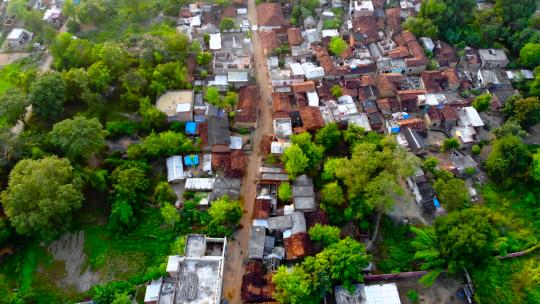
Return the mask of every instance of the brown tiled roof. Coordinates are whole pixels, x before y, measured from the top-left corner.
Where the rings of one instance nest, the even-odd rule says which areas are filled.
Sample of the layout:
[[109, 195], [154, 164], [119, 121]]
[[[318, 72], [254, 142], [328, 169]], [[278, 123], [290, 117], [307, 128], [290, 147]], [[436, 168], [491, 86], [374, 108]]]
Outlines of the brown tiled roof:
[[347, 60], [353, 58], [353, 51], [351, 47], [348, 47], [340, 56], [342, 59]]
[[203, 146], [208, 146], [209, 143], [208, 138], [208, 124], [206, 121], [198, 124], [199, 131], [199, 135], [201, 139], [202, 145]]
[[304, 81], [306, 82], [297, 83], [293, 83], [292, 85], [292, 89], [294, 93], [302, 93], [311, 92], [315, 91], [315, 83], [312, 81]]
[[215, 170], [222, 170], [226, 172], [231, 169], [230, 168], [230, 152], [228, 153], [217, 153], [213, 152], [212, 155], [211, 161], [212, 169]]
[[266, 274], [256, 271], [258, 272], [253, 272], [247, 273], [242, 276], [241, 299], [243, 303], [255, 303], [270, 302], [274, 303], [273, 294], [275, 290], [275, 286], [272, 280], [273, 273]]
[[286, 27], [287, 23], [282, 13], [282, 6], [278, 3], [262, 3], [257, 6], [257, 10], [258, 26], [273, 26]]
[[446, 69], [442, 71], [442, 74], [446, 76], [448, 80], [450, 86], [455, 87], [453, 86], [458, 87], [460, 84], [461, 80], [456, 70], [454, 69]]
[[268, 53], [270, 53], [275, 49], [281, 45], [281, 44], [276, 32], [273, 30], [269, 31], [260, 31], [259, 33], [260, 41], [261, 39], [263, 49], [266, 49]]
[[285, 114], [288, 118], [290, 111], [291, 113], [292, 108], [290, 100], [289, 95], [284, 93], [280, 93], [274, 92], [276, 93], [272, 93], [272, 108], [274, 115], [274, 119], [276, 114]]
[[251, 85], [249, 86], [245, 86], [240, 89], [237, 110], [235, 117], [235, 122], [246, 123], [256, 123], [258, 115], [259, 110], [260, 90], [259, 86], [255, 85]]
[[263, 274], [266, 272], [265, 269], [264, 264], [261, 262], [263, 261], [255, 260], [250, 260], [250, 261], [246, 263], [245, 269], [245, 273], [259, 273]]
[[393, 33], [397, 33], [401, 31], [401, 21], [400, 10], [399, 6], [394, 8], [387, 9], [385, 10], [387, 29]]
[[352, 22], [353, 26], [352, 30], [353, 32], [362, 34], [367, 42], [372, 41], [377, 39], [378, 37], [377, 23], [375, 17], [371, 16], [363, 16], [354, 18]]
[[247, 165], [247, 161], [245, 153], [241, 150], [233, 150], [230, 154], [230, 170], [226, 170], [225, 172], [225, 176], [231, 178], [239, 178], [243, 177]]
[[265, 156], [266, 156], [271, 153], [271, 142], [273, 141], [274, 137], [273, 135], [263, 135], [260, 144], [260, 150], [262, 155]]
[[413, 58], [405, 58], [405, 64], [409, 67], [416, 67], [425, 66], [428, 61], [423, 49], [418, 42], [413, 34], [408, 31], [403, 31], [402, 36]]
[[452, 87], [458, 87], [460, 81], [459, 77], [454, 69], [449, 69], [442, 71], [426, 71], [421, 74], [421, 79], [423, 83], [426, 90], [431, 93], [435, 93], [445, 91]]
[[184, 8], [180, 10], [180, 17], [184, 18], [188, 18], [192, 17], [191, 10], [190, 12], [189, 8]]
[[453, 107], [449, 106], [444, 106], [440, 111], [444, 120], [456, 120], [460, 117], [459, 116], [457, 109]]
[[321, 100], [330, 100], [334, 99], [327, 85], [323, 84], [322, 84], [318, 86], [317, 85], [316, 90], [318, 95]]
[[402, 82], [403, 76], [400, 74], [394, 73], [390, 73], [388, 74], [380, 74], [376, 76], [376, 81], [375, 81], [377, 88], [379, 92], [388, 91], [397, 91], [398, 87], [397, 85]]
[[375, 79], [374, 75], [364, 75], [360, 78], [361, 80], [362, 86], [375, 86]]
[[221, 18], [235, 18], [237, 13], [236, 8], [232, 7], [225, 7], [221, 13]]
[[253, 218], [256, 219], [266, 219], [270, 216], [271, 208], [271, 203], [270, 199], [256, 199], [254, 203], [253, 210]]
[[359, 95], [359, 90], [354, 88], [352, 88], [342, 87], [342, 91], [343, 95], [348, 95], [354, 98], [358, 97]]
[[403, 46], [399, 46], [392, 50], [388, 52], [388, 56], [393, 59], [400, 58], [404, 58], [410, 55], [409, 51], [407, 47], [402, 45]]
[[285, 250], [286, 260], [293, 260], [307, 256], [312, 253], [312, 247], [311, 242], [309, 236], [307, 232], [301, 232], [293, 235], [288, 238], [284, 239]]
[[431, 121], [440, 121], [442, 120], [440, 115], [439, 114], [439, 113], [435, 107], [429, 107], [426, 113]]
[[303, 41], [302, 35], [301, 34], [301, 30], [298, 28], [292, 27], [287, 29], [287, 33], [288, 41], [290, 46], [296, 46], [300, 45]]
[[374, 8], [378, 8], [382, 9], [384, 6], [385, 0], [372, 0], [372, 1]]
[[398, 91], [397, 95], [400, 100], [416, 100], [418, 96], [419, 95], [424, 94], [427, 92], [424, 90], [405, 90], [401, 91]]
[[397, 99], [392, 97], [389, 98], [377, 99], [377, 106], [382, 113], [383, 111], [383, 114], [391, 114], [391, 113], [399, 111], [399, 103]]
[[309, 131], [314, 131], [320, 128], [324, 127], [324, 121], [322, 117], [321, 113], [318, 107], [314, 107], [308, 106], [307, 107], [303, 107], [299, 109], [301, 120], [302, 118], [303, 128], [304, 128]]
[[406, 128], [410, 128], [415, 130], [421, 132], [425, 130], [425, 127], [424, 120], [420, 118], [408, 118], [410, 119], [406, 119], [399, 121], [400, 128], [402, 129]]
[[440, 67], [446, 67], [451, 65], [452, 64], [457, 64], [459, 59], [456, 51], [453, 47], [446, 43], [442, 41], [438, 41], [436, 45], [438, 45], [437, 46], [434, 51], [435, 51], [435, 57], [439, 63]]
[[297, 107], [299, 108], [303, 107], [308, 106], [308, 101], [305, 93], [294, 93], [293, 95], [296, 102]]

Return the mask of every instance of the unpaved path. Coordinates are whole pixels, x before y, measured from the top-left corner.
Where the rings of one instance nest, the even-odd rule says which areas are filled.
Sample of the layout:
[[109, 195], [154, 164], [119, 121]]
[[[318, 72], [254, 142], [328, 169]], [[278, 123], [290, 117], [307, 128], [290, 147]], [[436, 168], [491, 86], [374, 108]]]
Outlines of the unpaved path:
[[1, 53], [0, 56], [0, 67], [3, 66], [13, 63], [13, 62], [26, 57], [30, 56], [33, 53], [27, 52], [16, 52], [14, 53]]
[[[271, 124], [272, 122], [270, 108], [267, 103], [271, 96], [271, 88], [266, 65], [266, 59], [261, 44], [260, 38], [257, 32], [253, 32], [252, 36], [254, 67], [255, 74], [262, 92], [260, 103], [260, 114], [258, 126], [253, 137], [253, 152], [249, 158], [246, 176], [244, 177], [241, 190], [243, 198], [245, 213], [240, 223], [243, 228], [238, 230], [233, 236], [234, 239], [229, 241], [224, 272], [223, 289], [223, 297], [229, 300], [230, 304], [241, 303], [240, 295], [240, 291], [244, 269], [244, 261], [247, 260], [249, 236], [252, 220], [253, 203], [256, 195], [256, 183], [258, 176], [258, 169], [261, 163], [260, 150], [260, 142], [263, 135], [271, 132]], [[256, 13], [255, 0], [248, 0], [248, 14], [251, 24], [257, 24]]]

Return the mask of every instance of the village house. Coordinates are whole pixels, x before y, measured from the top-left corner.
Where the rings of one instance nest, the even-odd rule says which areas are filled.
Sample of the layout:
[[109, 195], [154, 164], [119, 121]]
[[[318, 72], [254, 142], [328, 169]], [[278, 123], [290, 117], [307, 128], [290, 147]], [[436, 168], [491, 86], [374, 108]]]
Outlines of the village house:
[[10, 32], [6, 38], [6, 44], [9, 49], [14, 50], [18, 50], [30, 43], [33, 37], [33, 33], [21, 28], [15, 28], [10, 31]]
[[252, 85], [240, 88], [238, 103], [234, 119], [234, 124], [236, 128], [256, 128], [258, 120], [259, 113], [260, 91], [260, 87], [257, 85]]
[[162, 95], [158, 98], [156, 104], [156, 108], [162, 112], [166, 115], [168, 121], [181, 121], [185, 122], [194, 120], [193, 119], [194, 92], [191, 90], [179, 90], [175, 91], [169, 91]]
[[259, 29], [263, 30], [267, 30], [278, 29], [287, 27], [288, 24], [282, 13], [282, 6], [278, 3], [262, 3], [257, 6], [257, 13], [258, 23]]
[[486, 69], [499, 69], [504, 68], [508, 65], [509, 61], [506, 55], [503, 50], [497, 49], [481, 49], [478, 51], [481, 62], [481, 68]]
[[343, 286], [336, 286], [334, 289], [335, 304], [340, 304], [401, 304], [400, 298], [396, 283], [386, 283], [384, 284], [375, 284], [371, 285], [359, 284], [353, 285], [354, 290], [352, 292], [348, 290]]

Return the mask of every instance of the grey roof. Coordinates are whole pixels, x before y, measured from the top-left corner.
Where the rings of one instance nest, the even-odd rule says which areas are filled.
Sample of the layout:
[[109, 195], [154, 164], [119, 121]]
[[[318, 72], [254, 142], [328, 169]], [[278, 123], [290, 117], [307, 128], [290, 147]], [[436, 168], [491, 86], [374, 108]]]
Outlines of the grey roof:
[[314, 197], [312, 196], [310, 197], [295, 197], [294, 200], [294, 209], [300, 211], [307, 212], [314, 211], [316, 210], [315, 201]]
[[416, 130], [409, 128], [405, 128], [403, 131], [405, 137], [409, 145], [409, 146], [414, 153], [420, 152], [427, 147], [424, 140], [423, 139], [418, 133]]
[[293, 185], [296, 186], [313, 186], [313, 180], [309, 177], [306, 175], [300, 175], [294, 180]]
[[250, 233], [250, 239], [248, 247], [248, 252], [249, 250], [248, 256], [249, 258], [258, 259], [262, 259], [263, 257], [265, 245], [265, 228], [257, 226], [252, 226]]
[[293, 197], [294, 197], [303, 196], [301, 197], [313, 196], [314, 194], [313, 186], [293, 186]]
[[214, 188], [207, 199], [211, 202], [222, 197], [222, 196], [226, 195], [232, 200], [238, 200], [240, 197], [240, 193], [241, 179], [226, 178], [224, 177], [220, 177], [215, 180], [214, 184]]
[[264, 248], [264, 256], [266, 256], [272, 253], [273, 248], [274, 250], [275, 244], [275, 237], [271, 236], [267, 236], [265, 237]]
[[208, 142], [209, 146], [219, 145], [223, 145], [230, 146], [230, 132], [227, 118], [209, 117], [208, 120]]
[[288, 181], [289, 179], [288, 174], [282, 173], [262, 173], [261, 176], [261, 180], [274, 181]]
[[291, 228], [293, 224], [291, 215], [283, 215], [285, 216], [270, 217], [268, 220], [268, 229], [273, 230], [285, 230]]
[[306, 232], [306, 222], [305, 217], [303, 212], [294, 212], [291, 214], [292, 222], [291, 235], [293, 235], [300, 232]]
[[508, 59], [506, 55], [503, 50], [497, 49], [481, 49], [478, 51], [482, 61], [488, 61], [492, 60], [499, 61], [507, 61]]

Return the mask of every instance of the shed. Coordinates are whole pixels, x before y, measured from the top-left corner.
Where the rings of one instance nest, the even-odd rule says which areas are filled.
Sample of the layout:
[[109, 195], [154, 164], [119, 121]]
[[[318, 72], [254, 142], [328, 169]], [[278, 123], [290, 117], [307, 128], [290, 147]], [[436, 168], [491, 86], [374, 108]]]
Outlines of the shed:
[[156, 303], [158, 302], [162, 284], [160, 283], [158, 284], [154, 284], [148, 285], [146, 286], [146, 290], [144, 298], [144, 303], [147, 304], [152, 303]]
[[285, 216], [270, 217], [268, 220], [268, 229], [271, 230], [278, 230], [282, 231], [291, 228], [293, 224], [292, 219], [290, 215], [283, 215]]
[[251, 259], [262, 259], [264, 254], [265, 240], [265, 236], [266, 236], [265, 232], [266, 228], [257, 226], [252, 226], [250, 233], [250, 239], [248, 247], [248, 252], [249, 250], [248, 257]]
[[167, 171], [167, 178], [168, 182], [177, 182], [177, 181], [185, 179], [185, 176], [182, 161], [182, 156], [172, 156], [166, 159]]
[[304, 215], [304, 214], [305, 213], [296, 211], [291, 214], [292, 223], [291, 232], [292, 235], [302, 232], [306, 232], [306, 221]]
[[313, 182], [312, 179], [305, 175], [300, 175], [293, 183], [293, 197], [294, 207], [296, 211], [308, 212], [315, 211], [316, 209], [314, 194]]
[[208, 35], [210, 36], [209, 46], [210, 50], [219, 50], [222, 48], [221, 33], [214, 33], [216, 34], [212, 34]]
[[203, 172], [207, 173], [208, 174], [212, 173], [211, 158], [211, 154], [204, 154], [203, 157]]
[[278, 142], [275, 141], [271, 142], [271, 153], [274, 154], [280, 155], [283, 154], [286, 149], [292, 145], [290, 142]]

